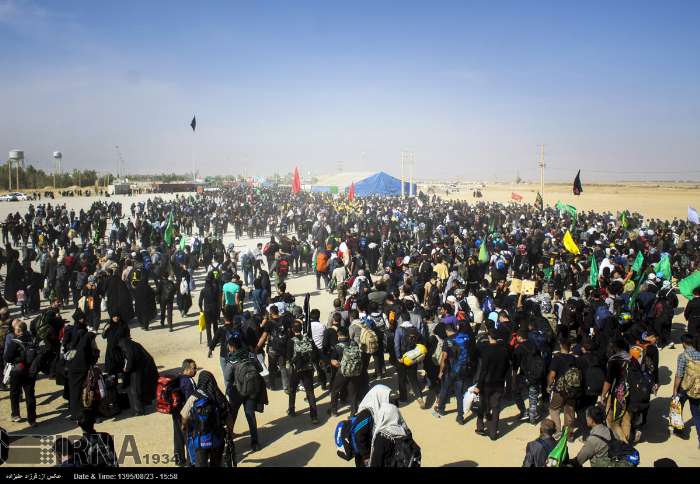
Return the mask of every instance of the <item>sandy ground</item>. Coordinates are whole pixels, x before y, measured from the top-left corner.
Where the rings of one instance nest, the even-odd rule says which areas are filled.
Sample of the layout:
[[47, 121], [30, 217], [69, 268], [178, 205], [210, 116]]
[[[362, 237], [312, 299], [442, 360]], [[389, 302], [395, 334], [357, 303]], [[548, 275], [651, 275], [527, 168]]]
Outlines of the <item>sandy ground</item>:
[[[311, 425], [307, 407], [300, 392], [297, 396], [297, 418], [286, 417], [287, 397], [282, 391], [269, 392], [270, 404], [257, 417], [262, 450], [250, 454], [248, 430], [242, 410], [236, 423], [237, 449], [241, 466], [354, 466], [337, 457], [332, 437], [336, 424], [349, 413], [346, 407], [340, 418], [328, 417], [329, 395], [318, 387], [315, 391], [319, 406], [320, 426]], [[517, 408], [511, 403], [501, 413], [501, 437], [496, 443], [474, 433], [475, 417], [471, 415], [463, 427], [455, 424], [456, 406], [453, 398], [447, 407], [448, 415], [439, 420], [414, 402], [400, 409], [422, 450], [424, 466], [521, 466], [526, 442], [538, 437], [537, 427], [516, 422]], [[672, 376], [680, 349], [680, 345], [674, 350], [666, 349], [661, 352], [661, 390], [653, 400], [644, 434], [644, 442], [637, 446], [643, 466], [651, 466], [654, 460], [663, 457], [672, 457], [682, 466], [700, 466], [700, 455], [694, 428], [690, 440], [684, 441], [670, 434], [665, 416], [670, 402]], [[97, 429], [113, 433], [119, 454], [131, 453], [123, 461], [124, 466], [159, 464], [172, 454], [172, 422], [169, 416], [157, 413], [151, 408], [146, 416], [138, 417], [122, 415], [99, 424]], [[200, 367], [212, 371], [221, 384], [222, 378], [217, 355], [208, 360], [206, 345], [200, 344], [195, 313], [183, 320], [175, 310], [175, 331], [171, 333], [154, 323], [148, 333], [132, 326], [132, 337], [146, 347], [155, 359], [160, 371], [178, 368], [184, 358], [194, 358]], [[39, 427], [30, 430], [25, 422], [10, 423], [9, 393], [0, 393], [0, 423], [11, 435], [50, 434], [77, 435], [80, 431], [63, 417], [67, 414], [67, 404], [62, 398], [62, 389], [44, 377], [36, 385]], [[312, 306], [320, 309], [325, 322], [333, 298], [325, 291], [315, 291], [315, 276], [292, 276], [288, 282], [289, 289], [301, 302], [306, 291], [312, 293]], [[629, 198], [623, 193], [608, 196], [616, 201], [613, 207], [635, 207], [645, 196], [640, 193]], [[15, 202], [10, 204], [0, 204], [0, 217], [4, 218], [9, 210], [25, 210], [26, 204]], [[67, 199], [70, 207], [87, 207], [95, 199]], [[685, 324], [681, 315], [674, 318], [674, 333], [676, 337], [684, 331]], [[395, 388], [397, 380], [391, 368], [384, 382]], [[244, 239], [236, 242], [239, 247], [252, 246], [258, 239]], [[686, 206], [688, 198], [683, 195], [676, 198], [678, 210]], [[575, 454], [582, 445], [580, 441], [569, 445], [570, 454]], [[111, 198], [125, 202], [146, 198], [146, 196]], [[98, 337], [100, 349], [104, 352], [103, 339]], [[487, 197], [494, 197], [495, 191], [486, 190]], [[520, 188], [518, 192], [526, 196], [530, 193]], [[200, 288], [203, 273], [197, 273]], [[509, 188], [502, 188], [501, 192], [510, 194]], [[64, 316], [68, 317], [72, 310], [64, 310]], [[591, 208], [606, 208], [592, 203]], [[686, 407], [686, 422], [691, 418]], [[229, 232], [226, 242], [234, 239]], [[21, 414], [26, 416], [23, 404]]]
[[[700, 210], [700, 192], [698, 184], [688, 184], [661, 182], [657, 183], [616, 183], [589, 185], [584, 183], [582, 196], [573, 196], [571, 184], [545, 184], [544, 204], [553, 206], [559, 201], [572, 205], [580, 211], [593, 210], [599, 212], [609, 211], [613, 213], [626, 209], [638, 212], [648, 218], [658, 218], [671, 220], [675, 218], [686, 220], [688, 205]], [[540, 189], [539, 183], [535, 184], [499, 184], [489, 183], [482, 191], [483, 199], [473, 199], [472, 192], [465, 184], [460, 184], [456, 190], [449, 188], [450, 194], [445, 195], [445, 185], [420, 185], [419, 190], [427, 191], [432, 186], [438, 196], [449, 199], [462, 199], [471, 202], [481, 200], [487, 201], [510, 202], [512, 192], [522, 195], [524, 199], [521, 203], [533, 204]]]

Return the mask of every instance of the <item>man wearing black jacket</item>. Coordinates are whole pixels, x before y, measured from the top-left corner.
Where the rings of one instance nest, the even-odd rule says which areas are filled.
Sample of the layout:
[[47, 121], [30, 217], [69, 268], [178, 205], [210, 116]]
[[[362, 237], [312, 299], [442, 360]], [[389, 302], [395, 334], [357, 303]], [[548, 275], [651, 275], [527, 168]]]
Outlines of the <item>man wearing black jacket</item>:
[[[498, 429], [501, 401], [503, 395], [506, 377], [509, 367], [509, 353], [507, 347], [498, 341], [498, 335], [490, 328], [488, 335], [488, 341], [476, 346], [477, 353], [481, 366], [475, 392], [480, 395], [481, 403], [477, 416], [476, 433], [483, 436], [488, 436], [493, 440], [498, 439]], [[486, 429], [484, 423], [484, 417], [487, 417]]]
[[26, 323], [22, 322], [16, 326], [14, 338], [9, 343], [5, 349], [4, 356], [4, 361], [8, 364], [14, 365], [10, 378], [10, 388], [11, 418], [13, 422], [18, 422], [21, 420], [20, 415], [20, 401], [22, 392], [24, 392], [27, 409], [27, 419], [30, 426], [32, 427], [36, 426], [36, 410], [35, 387], [36, 377], [30, 373], [30, 367], [33, 357], [29, 354], [33, 351], [31, 348], [32, 344], [32, 340], [31, 336], [28, 332]]
[[166, 318], [167, 317], [170, 332], [173, 332], [173, 310], [174, 300], [176, 292], [176, 288], [174, 282], [165, 274], [158, 280], [157, 291], [160, 308], [160, 321], [161, 327], [164, 327]]

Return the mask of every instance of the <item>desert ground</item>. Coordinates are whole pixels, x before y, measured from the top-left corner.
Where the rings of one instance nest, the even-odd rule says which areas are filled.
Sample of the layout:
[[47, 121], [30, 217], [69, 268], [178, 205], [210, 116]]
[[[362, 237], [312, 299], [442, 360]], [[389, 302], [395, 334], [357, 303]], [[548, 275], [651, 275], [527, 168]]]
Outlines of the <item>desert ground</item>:
[[[236, 425], [236, 445], [240, 466], [313, 466], [352, 467], [353, 463], [337, 458], [333, 437], [336, 424], [348, 415], [347, 407], [340, 418], [328, 417], [329, 395], [317, 386], [320, 425], [311, 425], [303, 393], [297, 393], [297, 418], [287, 418], [287, 396], [281, 391], [269, 392], [270, 403], [261, 414], [257, 414], [261, 448], [258, 452], [250, 453], [247, 423], [241, 410]], [[474, 433], [475, 416], [469, 416], [464, 427], [455, 424], [456, 406], [453, 398], [447, 408], [448, 416], [438, 419], [414, 402], [400, 409], [422, 450], [424, 466], [500, 467], [522, 465], [526, 443], [539, 436], [537, 427], [515, 421], [517, 410], [510, 402], [501, 415], [501, 438], [493, 442]], [[700, 193], [691, 186], [676, 187], [666, 186], [659, 187], [636, 185], [584, 186], [584, 195], [573, 198], [569, 185], [546, 186], [545, 203], [553, 205], [558, 200], [574, 205], [580, 210], [620, 210], [626, 208], [652, 217], [685, 218], [688, 205], [700, 207]], [[681, 346], [661, 351], [661, 388], [652, 403], [642, 442], [637, 447], [641, 455], [641, 466], [650, 466], [657, 458], [672, 457], [680, 466], [700, 466], [700, 454], [694, 428], [690, 440], [685, 441], [671, 435], [666, 418], [672, 391], [671, 384]], [[127, 453], [122, 466], [159, 465], [173, 455], [171, 416], [156, 413], [151, 406], [146, 416], [132, 417], [126, 413], [98, 424], [97, 429], [114, 435], [118, 453]], [[183, 320], [175, 310], [175, 331], [170, 333], [155, 322], [148, 333], [133, 325], [131, 335], [152, 354], [161, 372], [179, 368], [183, 359], [194, 358], [199, 367], [213, 372], [221, 385], [222, 379], [217, 353], [208, 360], [206, 345], [201, 343], [194, 307], [191, 315]], [[79, 435], [79, 428], [65, 419], [67, 404], [62, 398], [62, 389], [43, 377], [36, 384], [39, 427], [30, 430], [25, 422], [10, 423], [9, 393], [0, 392], [0, 424], [12, 435]], [[311, 307], [320, 309], [324, 322], [332, 305], [333, 296], [324, 290], [316, 292], [315, 277], [310, 275], [291, 275], [287, 286], [300, 303], [307, 292], [312, 293]], [[511, 190], [525, 196], [524, 202], [533, 203], [538, 185], [491, 185], [483, 190], [484, 200], [510, 201]], [[57, 198], [57, 202], [76, 208], [88, 207], [96, 198]], [[25, 211], [29, 202], [0, 203], [0, 216], [3, 220], [9, 211]], [[230, 232], [224, 242], [234, 241], [239, 249], [253, 246], [259, 239], [234, 240]], [[116, 196], [109, 199], [129, 206], [132, 201], [145, 200], [147, 196]], [[674, 319], [674, 335], [677, 339], [686, 326], [680, 313]], [[396, 388], [396, 378], [392, 368], [383, 382]], [[467, 189], [449, 196], [472, 200], [471, 191]], [[569, 452], [574, 455], [583, 444], [579, 441], [569, 445]], [[72, 308], [63, 310], [64, 318], [70, 318]], [[104, 340], [98, 336], [98, 343], [104, 355]], [[199, 289], [204, 274], [196, 273]], [[689, 408], [686, 408], [686, 421], [690, 420]], [[23, 403], [21, 414], [26, 415]], [[196, 303], [197, 292], [192, 296]]]
[[[572, 183], [556, 183], [544, 184], [544, 204], [553, 206], [559, 201], [576, 207], [580, 212], [593, 210], [598, 212], [609, 211], [613, 213], [626, 209], [640, 213], [647, 218], [656, 218], [670, 220], [677, 219], [686, 219], [688, 206], [696, 208], [700, 207], [700, 183], [644, 182], [624, 182], [600, 184], [587, 184], [584, 180], [583, 193], [579, 196], [572, 195]], [[473, 199], [471, 187], [477, 184], [461, 183], [454, 189], [445, 184], [421, 183], [419, 189], [431, 194], [430, 187], [434, 189], [434, 194], [447, 199], [463, 199], [471, 202], [480, 200], [506, 203], [511, 201], [512, 192], [523, 196], [523, 201], [513, 203], [534, 203], [537, 193], [540, 189], [540, 183], [487, 183], [485, 188], [481, 190], [483, 198]]]

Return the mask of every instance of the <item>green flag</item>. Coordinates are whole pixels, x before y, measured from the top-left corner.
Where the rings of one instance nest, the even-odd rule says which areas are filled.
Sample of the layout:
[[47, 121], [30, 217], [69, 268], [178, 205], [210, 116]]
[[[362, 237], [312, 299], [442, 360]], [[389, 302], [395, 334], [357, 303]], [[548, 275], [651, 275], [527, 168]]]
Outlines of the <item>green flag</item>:
[[549, 454], [546, 463], [546, 467], [561, 467], [568, 459], [568, 440], [570, 429], [567, 425], [564, 429], [557, 444]]
[[639, 272], [641, 269], [644, 261], [644, 257], [641, 251], [639, 252], [638, 252], [631, 269], [635, 273]]
[[627, 218], [626, 210], [625, 212], [624, 210], [620, 216], [620, 224], [622, 228], [627, 229], [628, 225]]
[[480, 263], [487, 263], [489, 260], [489, 254], [487, 249], [486, 248], [486, 242], [482, 241], [479, 252], [479, 256], [478, 258]]
[[172, 245], [173, 239], [173, 217], [172, 212], [168, 215], [168, 219], [166, 227], [164, 231], [163, 238], [163, 239], [168, 245]]
[[696, 271], [691, 274], [685, 278], [680, 281], [678, 286], [681, 294], [689, 300], [694, 297], [693, 292], [695, 288], [700, 287], [700, 271]]
[[553, 268], [551, 267], [547, 267], [543, 269], [543, 271], [545, 280], [547, 281], [551, 280], [553, 272]]
[[664, 255], [659, 262], [654, 265], [654, 270], [658, 273], [662, 273], [665, 280], [671, 281], [672, 277], [671, 267], [670, 262], [668, 255]]
[[570, 205], [565, 204], [560, 201], [558, 201], [556, 205], [556, 208], [561, 212], [569, 213], [573, 220], [576, 221], [577, 219], [577, 209], [574, 207]]
[[596, 287], [598, 287], [598, 283], [599, 273], [597, 262], [594, 255], [592, 255], [591, 258], [590, 273], [590, 277], [589, 281], [591, 286]]
[[180, 240], [179, 249], [180, 251], [184, 251], [186, 246], [186, 236], [182, 235]]
[[631, 297], [630, 298], [629, 307], [634, 309], [634, 305], [640, 291], [641, 287], [642, 284], [646, 275], [647, 271], [641, 272], [641, 270], [638, 279], [635, 281], [636, 285]]

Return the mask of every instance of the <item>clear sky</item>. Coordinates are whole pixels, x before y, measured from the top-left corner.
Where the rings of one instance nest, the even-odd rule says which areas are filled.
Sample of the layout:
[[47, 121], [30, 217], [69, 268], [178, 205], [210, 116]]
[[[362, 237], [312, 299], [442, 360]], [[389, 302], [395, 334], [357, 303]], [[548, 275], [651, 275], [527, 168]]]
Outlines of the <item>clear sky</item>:
[[[329, 173], [342, 161], [346, 171], [384, 170], [398, 174], [401, 149], [414, 151], [417, 177], [513, 180], [517, 169], [523, 178], [536, 178], [538, 145], [544, 142], [549, 179], [571, 179], [580, 167], [583, 179], [700, 179], [700, 1], [424, 1], [266, 1], [0, 0], [0, 156], [15, 148], [25, 149], [27, 160], [48, 169], [51, 151], [64, 151], [64, 166], [116, 171], [116, 145], [120, 146], [129, 172], [190, 171], [193, 153], [202, 174], [254, 174], [287, 173], [297, 164], [303, 172]], [[195, 137], [188, 125], [194, 113], [199, 121]]]

